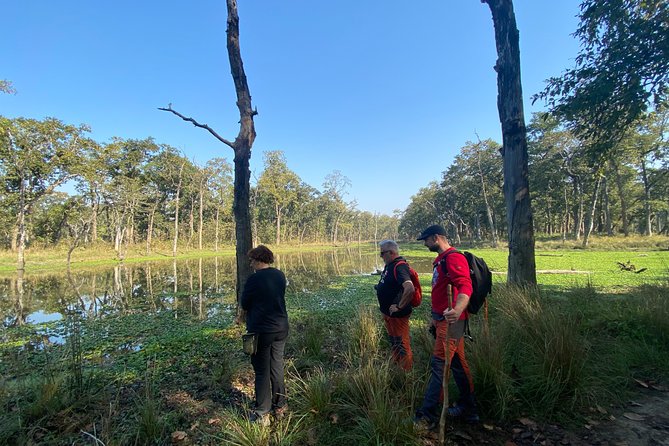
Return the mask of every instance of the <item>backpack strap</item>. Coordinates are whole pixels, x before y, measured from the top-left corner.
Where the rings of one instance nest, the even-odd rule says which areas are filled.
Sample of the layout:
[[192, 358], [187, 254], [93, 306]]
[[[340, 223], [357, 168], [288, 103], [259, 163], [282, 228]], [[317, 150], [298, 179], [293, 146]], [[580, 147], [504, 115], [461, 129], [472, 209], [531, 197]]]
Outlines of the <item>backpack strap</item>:
[[[439, 262], [442, 266], [442, 270], [445, 275], [449, 275], [446, 267], [446, 260], [449, 255], [454, 253], [458, 253], [464, 256], [464, 254], [460, 251], [456, 249], [455, 249], [448, 251], [446, 254]], [[466, 256], [465, 259], [466, 261]]]
[[407, 260], [398, 260], [400, 261], [396, 261], [393, 268], [393, 274], [396, 282], [398, 281], [397, 278], [397, 274], [396, 269], [398, 265], [403, 264], [409, 264], [405, 261]]

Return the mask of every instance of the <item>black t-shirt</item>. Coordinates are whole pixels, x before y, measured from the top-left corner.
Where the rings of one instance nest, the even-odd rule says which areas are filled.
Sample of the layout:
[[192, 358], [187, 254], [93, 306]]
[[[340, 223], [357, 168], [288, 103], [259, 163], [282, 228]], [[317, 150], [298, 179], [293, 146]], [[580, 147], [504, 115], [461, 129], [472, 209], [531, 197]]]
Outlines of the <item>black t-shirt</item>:
[[[402, 284], [406, 281], [411, 280], [408, 265], [403, 257], [398, 257], [390, 263], [386, 265], [381, 275], [379, 282], [376, 287], [380, 310], [384, 314], [394, 317], [404, 317], [411, 314], [412, 308], [409, 302], [403, 309], [390, 315], [389, 308], [392, 304], [399, 304], [403, 293], [403, 288]], [[398, 261], [405, 261], [397, 266]]]
[[241, 298], [242, 308], [247, 311], [246, 320], [247, 331], [259, 333], [275, 333], [287, 331], [289, 327], [285, 301], [286, 277], [280, 270], [271, 267], [258, 270], [248, 278], [244, 287]]

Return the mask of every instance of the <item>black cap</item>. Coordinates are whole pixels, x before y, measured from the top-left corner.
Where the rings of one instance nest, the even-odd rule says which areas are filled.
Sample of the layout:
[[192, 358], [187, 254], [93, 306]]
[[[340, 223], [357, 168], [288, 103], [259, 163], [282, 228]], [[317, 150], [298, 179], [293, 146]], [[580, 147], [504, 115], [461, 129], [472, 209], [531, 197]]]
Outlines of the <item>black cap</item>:
[[432, 235], [438, 235], [447, 236], [447, 233], [445, 229], [440, 225], [432, 225], [425, 229], [417, 239], [418, 240], [424, 240], [428, 237]]

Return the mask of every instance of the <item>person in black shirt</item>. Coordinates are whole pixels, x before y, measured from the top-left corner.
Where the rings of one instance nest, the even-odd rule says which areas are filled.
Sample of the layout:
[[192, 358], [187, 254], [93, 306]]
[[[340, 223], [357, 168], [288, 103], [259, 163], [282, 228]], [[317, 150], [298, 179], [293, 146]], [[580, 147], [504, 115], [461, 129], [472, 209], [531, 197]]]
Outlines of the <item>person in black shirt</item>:
[[413, 356], [410, 343], [409, 320], [412, 310], [410, 302], [414, 291], [414, 286], [411, 280], [408, 265], [405, 259], [399, 255], [399, 246], [394, 240], [385, 240], [380, 243], [380, 255], [386, 263], [379, 282], [375, 287], [380, 309], [390, 340], [394, 361], [405, 370], [411, 370], [413, 362]]
[[285, 300], [286, 280], [284, 273], [270, 266], [274, 261], [274, 256], [271, 250], [264, 245], [260, 245], [249, 251], [248, 256], [255, 273], [247, 279], [241, 297], [241, 306], [246, 312], [246, 321], [247, 331], [258, 334], [257, 352], [250, 357], [255, 373], [255, 407], [249, 419], [257, 421], [265, 425], [269, 423], [269, 412], [274, 412], [275, 417], [280, 417], [286, 409], [286, 392], [284, 378], [284, 350], [289, 330], [288, 319]]

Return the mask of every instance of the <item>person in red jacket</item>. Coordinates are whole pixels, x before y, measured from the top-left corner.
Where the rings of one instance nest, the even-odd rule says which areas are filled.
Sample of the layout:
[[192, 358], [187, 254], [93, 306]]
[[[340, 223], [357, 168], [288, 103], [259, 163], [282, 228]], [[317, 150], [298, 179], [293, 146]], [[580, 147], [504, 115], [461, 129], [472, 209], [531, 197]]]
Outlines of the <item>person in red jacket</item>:
[[[419, 238], [430, 251], [439, 253], [433, 263], [433, 272], [431, 297], [432, 303], [432, 324], [436, 329], [436, 339], [431, 360], [431, 374], [422, 405], [417, 411], [415, 419], [417, 423], [426, 422], [430, 428], [435, 428], [439, 418], [439, 404], [442, 397], [442, 384], [446, 353], [448, 351], [450, 368], [459, 392], [459, 397], [454, 406], [448, 408], [448, 416], [461, 418], [470, 423], [475, 423], [479, 421], [474, 392], [473, 380], [465, 357], [464, 344], [465, 323], [468, 317], [467, 307], [472, 291], [472, 285], [469, 268], [466, 258], [461, 253], [454, 253], [455, 249], [448, 242], [446, 230], [441, 225], [434, 225], [424, 229]], [[452, 307], [449, 307], [449, 284], [452, 290]], [[445, 344], [448, 332], [448, 345]]]

